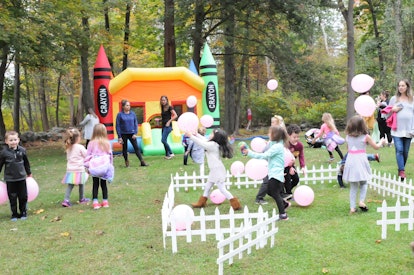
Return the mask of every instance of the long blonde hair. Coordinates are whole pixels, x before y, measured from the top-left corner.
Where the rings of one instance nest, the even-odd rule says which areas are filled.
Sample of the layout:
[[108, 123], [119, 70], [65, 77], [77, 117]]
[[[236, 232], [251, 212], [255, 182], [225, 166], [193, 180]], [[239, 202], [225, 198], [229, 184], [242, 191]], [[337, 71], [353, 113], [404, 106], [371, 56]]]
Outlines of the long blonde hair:
[[326, 124], [331, 131], [338, 131], [336, 126], [335, 123], [335, 122], [331, 114], [329, 113], [323, 113], [322, 117], [322, 121]]
[[102, 151], [109, 152], [111, 151], [111, 146], [108, 139], [107, 132], [105, 125], [101, 123], [94, 125], [93, 133], [92, 136], [91, 141], [97, 141], [99, 147]]

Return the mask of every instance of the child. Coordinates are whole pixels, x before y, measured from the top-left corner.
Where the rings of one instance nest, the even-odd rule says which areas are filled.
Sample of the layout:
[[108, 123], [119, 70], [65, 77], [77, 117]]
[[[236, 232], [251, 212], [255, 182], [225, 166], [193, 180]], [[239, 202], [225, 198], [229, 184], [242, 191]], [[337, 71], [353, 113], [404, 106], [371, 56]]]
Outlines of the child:
[[226, 169], [220, 157], [220, 153], [223, 158], [233, 158], [233, 151], [228, 139], [227, 133], [223, 130], [219, 129], [215, 129], [211, 134], [210, 138], [207, 142], [201, 135], [194, 136], [189, 132], [185, 133], [193, 142], [204, 148], [207, 159], [207, 161], [210, 172], [205, 186], [203, 195], [199, 198], [198, 202], [191, 205], [195, 208], [205, 207], [209, 193], [214, 184], [216, 184], [222, 194], [230, 201], [231, 207], [235, 210], [242, 209], [239, 200], [230, 193], [225, 187]]
[[246, 155], [253, 158], [266, 159], [268, 162], [268, 176], [269, 180], [268, 185], [268, 193], [275, 201], [277, 205], [279, 212], [279, 218], [282, 220], [288, 220], [288, 216], [285, 211], [291, 204], [283, 199], [281, 194], [283, 189], [284, 175], [284, 155], [285, 145], [288, 139], [286, 130], [280, 126], [271, 126], [269, 129], [270, 148], [263, 153], [256, 153], [248, 149], [243, 149], [243, 154], [248, 154]]
[[[95, 125], [93, 132], [92, 138], [89, 144], [87, 151], [87, 156], [85, 160], [85, 166], [92, 177], [93, 181], [93, 188], [92, 192], [93, 204], [93, 209], [98, 209], [102, 207], [107, 208], [109, 207], [108, 198], [107, 181], [112, 181], [114, 175], [113, 158], [112, 150], [107, 136], [107, 132], [106, 128], [104, 124], [100, 123], [100, 124]], [[98, 194], [99, 186], [101, 186], [103, 199], [102, 204], [99, 203], [98, 198]], [[94, 160], [100, 158], [104, 160], [98, 165], [94, 165]]]
[[74, 128], [69, 128], [66, 132], [65, 144], [67, 161], [67, 167], [66, 174], [62, 180], [62, 184], [68, 184], [62, 204], [63, 207], [71, 207], [70, 196], [75, 184], [79, 186], [79, 204], [85, 204], [89, 202], [89, 199], [84, 197], [84, 185], [88, 179], [88, 175], [85, 170], [83, 163], [86, 156], [86, 150], [84, 146], [80, 144], [81, 135], [78, 129]]
[[[31, 177], [30, 163], [27, 157], [26, 150], [25, 148], [19, 145], [20, 140], [17, 132], [13, 131], [6, 131], [5, 136], [5, 142], [7, 145], [0, 153], [0, 173], [4, 165], [5, 166], [4, 177], [7, 187], [7, 192], [9, 200], [11, 211], [12, 212], [11, 221], [16, 221], [19, 217], [23, 220], [27, 219], [27, 201], [28, 199], [26, 181], [26, 177]], [[20, 215], [17, 210], [17, 201], [19, 204]]]
[[183, 135], [182, 142], [183, 147], [184, 147], [183, 164], [186, 165], [187, 165], [188, 161], [188, 157], [191, 153], [191, 149], [189, 149], [189, 137], [188, 137], [185, 135]]
[[[299, 159], [300, 168], [305, 174], [305, 166], [304, 149], [303, 145], [299, 140], [299, 135], [301, 131], [300, 127], [296, 124], [292, 124], [287, 127], [287, 131], [289, 138], [289, 151], [294, 155], [295, 159]], [[284, 186], [285, 192], [283, 195], [283, 199], [291, 199], [293, 195], [292, 194], [292, 190], [299, 182], [299, 177], [298, 173], [294, 164], [291, 166], [285, 167], [285, 179]]]
[[[269, 179], [267, 175], [263, 180], [263, 181], [259, 190], [256, 196], [256, 204], [260, 204], [262, 205], [267, 204], [267, 202], [264, 198], [268, 192], [268, 181]], [[280, 126], [285, 129], [285, 125], [283, 117], [279, 115], [274, 115], [271, 119], [271, 126]], [[268, 143], [264, 149], [263, 152], [267, 151], [270, 147], [270, 143]]]
[[342, 179], [350, 184], [350, 214], [356, 213], [356, 200], [359, 184], [360, 191], [359, 208], [364, 212], [369, 211], [364, 201], [367, 193], [367, 183], [371, 178], [371, 169], [367, 157], [366, 150], [367, 144], [377, 150], [384, 144], [385, 139], [381, 139], [377, 145], [368, 133], [369, 131], [364, 119], [361, 116], [357, 115], [351, 118], [348, 122], [345, 131], [346, 135], [346, 140], [348, 144], [348, 153], [347, 160], [345, 163]]
[[343, 159], [343, 155], [339, 147], [333, 139], [334, 134], [335, 135], [339, 135], [339, 131], [337, 129], [333, 118], [331, 114], [329, 113], [325, 113], [322, 115], [322, 119], [323, 123], [320, 129], [320, 130], [312, 140], [312, 144], [313, 144], [317, 141], [319, 137], [323, 137], [324, 139], [324, 143], [328, 151], [330, 158], [329, 160], [330, 162], [334, 160], [334, 157], [332, 151], [335, 150], [339, 155], [341, 160]]
[[[189, 140], [187, 151], [186, 150], [185, 154], [190, 154], [190, 155], [192, 159], [195, 163], [200, 165], [200, 174], [204, 174], [204, 163], [205, 149], [190, 139]], [[204, 138], [205, 138], [206, 129], [203, 127], [199, 127], [198, 130], [198, 134]]]

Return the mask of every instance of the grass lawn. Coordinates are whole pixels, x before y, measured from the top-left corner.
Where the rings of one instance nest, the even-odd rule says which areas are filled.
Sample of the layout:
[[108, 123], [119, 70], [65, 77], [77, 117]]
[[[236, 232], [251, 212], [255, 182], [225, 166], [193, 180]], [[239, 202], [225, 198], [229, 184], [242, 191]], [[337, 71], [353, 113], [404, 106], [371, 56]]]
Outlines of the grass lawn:
[[[171, 240], [167, 238], [167, 249], [163, 248], [161, 225], [161, 207], [172, 173], [197, 170], [197, 166], [191, 163], [184, 168], [181, 154], [169, 161], [159, 156], [145, 156], [150, 167], [139, 167], [139, 160], [130, 154], [130, 167], [125, 169], [123, 159], [119, 156], [115, 158], [115, 180], [109, 187], [109, 198], [110, 208], [93, 210], [91, 205], [76, 205], [65, 209], [61, 205], [66, 186], [59, 183], [66, 169], [65, 153], [61, 144], [28, 148], [33, 174], [40, 187], [39, 196], [29, 204], [28, 220], [11, 222], [8, 203], [0, 206], [0, 274], [216, 274], [218, 269], [216, 262], [218, 255], [217, 244], [212, 236], [205, 243], [195, 236], [192, 243], [186, 243], [185, 238], [179, 238], [177, 254], [171, 254]], [[311, 185], [315, 193], [315, 200], [311, 206], [305, 208], [294, 205], [288, 210], [290, 221], [279, 222], [279, 231], [276, 235], [275, 246], [253, 251], [240, 260], [235, 259], [233, 264], [224, 266], [225, 274], [253, 274], [258, 272], [268, 274], [413, 274], [414, 260], [409, 245], [414, 239], [413, 232], [403, 225], [398, 233], [390, 225], [387, 239], [380, 241], [381, 228], [375, 224], [381, 215], [375, 211], [384, 198], [369, 189], [367, 198], [368, 212], [349, 215], [349, 189], [340, 189], [337, 183]], [[371, 162], [371, 167], [385, 172], [396, 173], [395, 148], [380, 148], [381, 163]], [[327, 164], [328, 156], [326, 150], [309, 148], [303, 138], [307, 166]], [[259, 207], [254, 203], [257, 189], [230, 189], [252, 212]], [[202, 190], [176, 193], [176, 204], [195, 202], [201, 194]], [[407, 165], [407, 178], [413, 178], [414, 149], [412, 149]], [[248, 161], [236, 150], [235, 158], [224, 161], [229, 169], [234, 160]], [[271, 198], [266, 197], [270, 203], [264, 206], [265, 211], [277, 207]], [[75, 186], [71, 196], [72, 202], [78, 201], [78, 190]], [[90, 198], [92, 186], [90, 179], [85, 188], [86, 193]], [[230, 204], [226, 202], [219, 206], [220, 211], [228, 211]], [[214, 213], [215, 206], [211, 204], [205, 209], [207, 214]], [[388, 202], [395, 204], [396, 198], [386, 198]], [[342, 144], [342, 152], [347, 151]]]

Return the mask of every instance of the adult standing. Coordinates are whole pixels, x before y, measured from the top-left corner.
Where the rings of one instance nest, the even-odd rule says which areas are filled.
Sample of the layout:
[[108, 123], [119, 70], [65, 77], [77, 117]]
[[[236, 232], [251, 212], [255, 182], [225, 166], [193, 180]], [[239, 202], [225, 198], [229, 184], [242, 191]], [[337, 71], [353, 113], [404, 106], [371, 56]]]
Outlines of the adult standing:
[[87, 148], [89, 142], [92, 137], [94, 126], [99, 123], [99, 119], [97, 115], [95, 113], [93, 109], [94, 108], [88, 108], [88, 113], [79, 125], [79, 126], [83, 128], [84, 138], [86, 140], [86, 144], [85, 147]]
[[248, 108], [247, 111], [247, 118], [248, 124], [247, 122], [246, 130], [250, 130], [251, 123], [252, 119], [252, 112], [250, 108]]
[[118, 141], [122, 146], [122, 152], [125, 162], [126, 167], [129, 167], [128, 152], [128, 139], [135, 150], [134, 151], [141, 163], [141, 166], [149, 166], [143, 159], [139, 146], [137, 142], [138, 122], [136, 115], [131, 109], [130, 102], [125, 99], [121, 101], [122, 111], [117, 114], [116, 121], [116, 129], [118, 137]]
[[396, 114], [396, 128], [391, 128], [391, 134], [394, 141], [395, 150], [396, 154], [396, 159], [398, 167], [398, 173], [399, 177], [403, 180], [406, 176], [405, 171], [405, 167], [408, 157], [412, 136], [414, 110], [413, 97], [411, 86], [408, 80], [405, 79], [398, 82], [398, 88], [395, 96], [390, 99], [389, 105], [392, 106], [391, 111]]
[[391, 133], [391, 129], [388, 125], [387, 127], [386, 119], [386, 115], [381, 113], [381, 109], [382, 110], [387, 106], [388, 106], [390, 100], [389, 97], [389, 91], [385, 90], [386, 91], [382, 91], [377, 99], [377, 110], [378, 108], [377, 117], [377, 121], [380, 134], [380, 139], [385, 137], [386, 136], [388, 142], [388, 146], [391, 146], [392, 140]]
[[160, 99], [160, 103], [162, 122], [162, 137], [161, 142], [163, 143], [165, 150], [165, 159], [170, 159], [175, 156], [174, 155], [169, 145], [167, 140], [169, 135], [172, 130], [172, 121], [173, 121], [178, 117], [176, 112], [170, 104], [167, 96], [163, 95]]

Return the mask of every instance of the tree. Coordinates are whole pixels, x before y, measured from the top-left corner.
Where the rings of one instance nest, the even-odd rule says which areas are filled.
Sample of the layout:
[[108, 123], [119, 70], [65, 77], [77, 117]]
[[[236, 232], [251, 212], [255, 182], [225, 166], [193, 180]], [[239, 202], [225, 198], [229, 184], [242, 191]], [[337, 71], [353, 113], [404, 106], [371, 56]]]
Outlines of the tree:
[[174, 5], [174, 0], [165, 0], [164, 3], [164, 67], [176, 67], [176, 55], [175, 34], [175, 29], [174, 14], [175, 10]]

